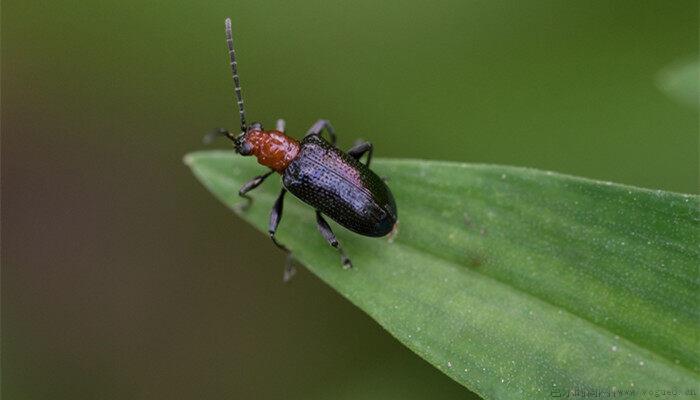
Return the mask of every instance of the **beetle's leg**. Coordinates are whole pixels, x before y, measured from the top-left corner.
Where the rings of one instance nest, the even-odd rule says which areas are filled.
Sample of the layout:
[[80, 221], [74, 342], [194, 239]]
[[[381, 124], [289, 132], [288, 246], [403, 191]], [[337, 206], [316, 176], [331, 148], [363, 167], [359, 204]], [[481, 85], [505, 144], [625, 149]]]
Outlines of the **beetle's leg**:
[[270, 171], [262, 175], [257, 176], [246, 183], [239, 189], [239, 195], [247, 200], [239, 206], [238, 206], [240, 210], [245, 211], [251, 206], [254, 199], [250, 196], [246, 193], [257, 187], [269, 176], [275, 171], [271, 170]]
[[288, 248], [276, 240], [275, 236], [277, 228], [282, 217], [284, 196], [287, 192], [285, 188], [282, 188], [278, 197], [274, 205], [270, 215], [268, 231], [271, 239], [276, 246], [286, 252], [287, 254], [284, 268], [283, 281], [287, 282], [295, 275], [296, 271], [292, 262], [292, 255]]
[[269, 222], [268, 231], [271, 239], [276, 246], [288, 253], [290, 252], [286, 247], [278, 242], [275, 237], [276, 231], [280, 221], [282, 217], [284, 197], [286, 193], [286, 189], [282, 188], [280, 193], [274, 205], [270, 215]]
[[283, 282], [287, 283], [288, 282], [290, 281], [292, 277], [296, 274], [296, 269], [293, 265], [293, 261], [292, 256], [290, 251], [287, 255], [285, 262], [283, 277]]
[[276, 122], [276, 130], [283, 133], [285, 132], [286, 124], [285, 120], [283, 119], [278, 119]]
[[316, 135], [320, 136], [324, 128], [325, 128], [328, 133], [330, 139], [331, 145], [335, 145], [336, 141], [336, 137], [334, 128], [332, 126], [329, 121], [324, 119], [320, 119], [310, 127], [305, 136]]
[[319, 211], [316, 211], [316, 216], [318, 228], [323, 237], [328, 241], [328, 243], [339, 251], [341, 257], [341, 261], [343, 268], [347, 269], [352, 267], [352, 264], [350, 260], [346, 255], [336, 238], [330, 227], [323, 217]]
[[362, 142], [357, 144], [347, 151], [347, 154], [353, 157], [358, 160], [362, 157], [363, 154], [367, 153], [367, 160], [365, 164], [368, 168], [371, 161], [373, 150], [373, 145], [369, 142]]

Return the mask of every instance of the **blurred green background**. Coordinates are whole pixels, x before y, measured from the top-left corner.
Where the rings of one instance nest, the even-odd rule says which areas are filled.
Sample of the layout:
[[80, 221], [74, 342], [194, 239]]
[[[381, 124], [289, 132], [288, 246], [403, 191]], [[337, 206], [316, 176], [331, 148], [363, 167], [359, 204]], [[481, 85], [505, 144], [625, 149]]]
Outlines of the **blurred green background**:
[[693, 193], [698, 191], [698, 104], [684, 104], [660, 91], [659, 74], [666, 66], [698, 57], [698, 1], [685, 1], [339, 1], [95, 2], [31, 2], [14, 0], [2, 3], [2, 393], [6, 399], [151, 399], [155, 398], [418, 399], [472, 398], [472, 394], [405, 349], [383, 329], [303, 269], [289, 286], [281, 282], [284, 255], [266, 238], [234, 216], [201, 187], [180, 160], [186, 152], [203, 148], [200, 137], [212, 128], [238, 126], [223, 33], [224, 16], [232, 16], [248, 117], [272, 126], [277, 117], [286, 117], [290, 134], [299, 136], [319, 117], [331, 119], [340, 134], [340, 147], [349, 147], [358, 136], [375, 143], [375, 156], [422, 158], [527, 166], [651, 188]]

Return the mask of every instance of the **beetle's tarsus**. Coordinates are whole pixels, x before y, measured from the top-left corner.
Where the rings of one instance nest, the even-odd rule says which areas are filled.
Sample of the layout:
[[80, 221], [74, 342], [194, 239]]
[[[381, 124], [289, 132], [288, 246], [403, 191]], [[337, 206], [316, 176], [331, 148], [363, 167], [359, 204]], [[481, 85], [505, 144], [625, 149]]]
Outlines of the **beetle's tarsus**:
[[293, 277], [296, 273], [297, 271], [293, 264], [292, 256], [291, 252], [288, 252], [285, 262], [283, 277], [283, 281], [284, 283], [288, 283]]
[[283, 277], [283, 282], [289, 282], [296, 272], [292, 262], [292, 253], [287, 247], [277, 241], [275, 236], [277, 228], [281, 220], [283, 211], [284, 197], [286, 193], [286, 189], [282, 188], [270, 214], [269, 225], [268, 231], [270, 238], [276, 246], [287, 253], [285, 263]]
[[252, 203], [252, 198], [246, 195], [242, 196], [246, 199], [244, 202], [238, 203], [233, 206], [234, 210], [238, 212], [246, 212], [250, 207]]
[[341, 259], [341, 263], [344, 269], [348, 269], [352, 267], [352, 264], [350, 260], [346, 255], [335, 236], [331, 229], [329, 225], [322, 216], [320, 212], [317, 209], [316, 214], [317, 224], [319, 231], [321, 234], [331, 246], [335, 248], [339, 251]]

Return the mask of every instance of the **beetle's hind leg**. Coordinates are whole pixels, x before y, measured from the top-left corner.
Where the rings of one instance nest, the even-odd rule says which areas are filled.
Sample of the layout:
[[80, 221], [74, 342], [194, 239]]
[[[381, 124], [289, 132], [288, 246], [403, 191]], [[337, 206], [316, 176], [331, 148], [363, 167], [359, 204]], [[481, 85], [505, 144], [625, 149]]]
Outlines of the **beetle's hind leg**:
[[335, 146], [336, 142], [336, 136], [335, 131], [333, 127], [328, 120], [323, 119], [319, 119], [317, 122], [312, 125], [307, 132], [305, 137], [313, 135], [318, 135], [319, 137], [325, 128], [328, 133], [330, 140], [331, 144]]
[[257, 187], [268, 177], [275, 171], [271, 170], [270, 171], [262, 175], [257, 176], [246, 183], [240, 188], [239, 192], [239, 196], [247, 200], [237, 207], [242, 211], [247, 210], [252, 204], [253, 198], [246, 193], [250, 191]]
[[287, 247], [277, 241], [275, 237], [276, 231], [282, 217], [284, 198], [287, 189], [282, 188], [278, 197], [274, 205], [270, 215], [268, 231], [271, 239], [276, 246], [287, 253], [284, 270], [283, 281], [288, 282], [296, 272], [292, 262], [292, 254]]
[[328, 243], [339, 251], [343, 268], [348, 269], [352, 267], [352, 264], [350, 260], [346, 255], [336, 238], [329, 225], [322, 216], [320, 212], [316, 210], [316, 216], [318, 228], [321, 234], [328, 242]]
[[359, 161], [362, 156], [367, 152], [367, 160], [365, 164], [368, 168], [369, 167], [371, 160], [373, 152], [373, 145], [369, 142], [359, 142], [347, 151], [347, 154], [351, 156]]

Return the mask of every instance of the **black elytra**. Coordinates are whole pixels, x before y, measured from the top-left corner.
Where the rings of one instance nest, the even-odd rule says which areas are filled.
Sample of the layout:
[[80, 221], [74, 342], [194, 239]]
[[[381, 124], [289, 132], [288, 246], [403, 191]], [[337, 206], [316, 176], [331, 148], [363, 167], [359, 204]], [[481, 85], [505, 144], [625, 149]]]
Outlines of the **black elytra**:
[[[291, 263], [291, 253], [287, 247], [277, 241], [275, 235], [282, 216], [284, 198], [287, 191], [315, 209], [318, 230], [327, 242], [339, 251], [343, 267], [350, 268], [352, 264], [323, 216], [327, 216], [349, 230], [361, 235], [373, 237], [386, 236], [394, 231], [398, 218], [396, 203], [392, 194], [386, 183], [369, 168], [373, 150], [371, 143], [362, 142], [345, 152], [335, 147], [336, 133], [328, 120], [318, 120], [308, 131], [305, 137], [299, 142], [285, 134], [285, 120], [278, 119], [275, 130], [265, 131], [259, 122], [246, 126], [243, 102], [231, 30], [231, 20], [226, 18], [226, 36], [237, 104], [241, 123], [241, 132], [237, 135], [225, 129], [219, 129], [213, 134], [222, 134], [234, 142], [236, 152], [242, 155], [255, 155], [259, 163], [268, 167], [270, 171], [255, 177], [241, 187], [239, 195], [247, 200], [240, 208], [245, 209], [251, 205], [253, 200], [247, 193], [257, 187], [274, 172], [281, 173], [283, 186], [270, 214], [269, 233], [273, 242], [288, 254], [284, 277], [287, 281], [295, 273]], [[324, 129], [328, 134], [330, 141], [325, 140], [322, 136]], [[367, 153], [367, 163], [360, 162], [360, 158]]]
[[310, 135], [301, 140], [301, 150], [295, 159], [288, 165], [283, 175], [283, 185], [290, 192], [303, 201], [348, 229], [363, 236], [381, 237], [391, 232], [397, 217], [395, 201], [385, 182], [369, 169], [369, 165], [362, 164], [357, 157], [344, 153], [317, 135]]

